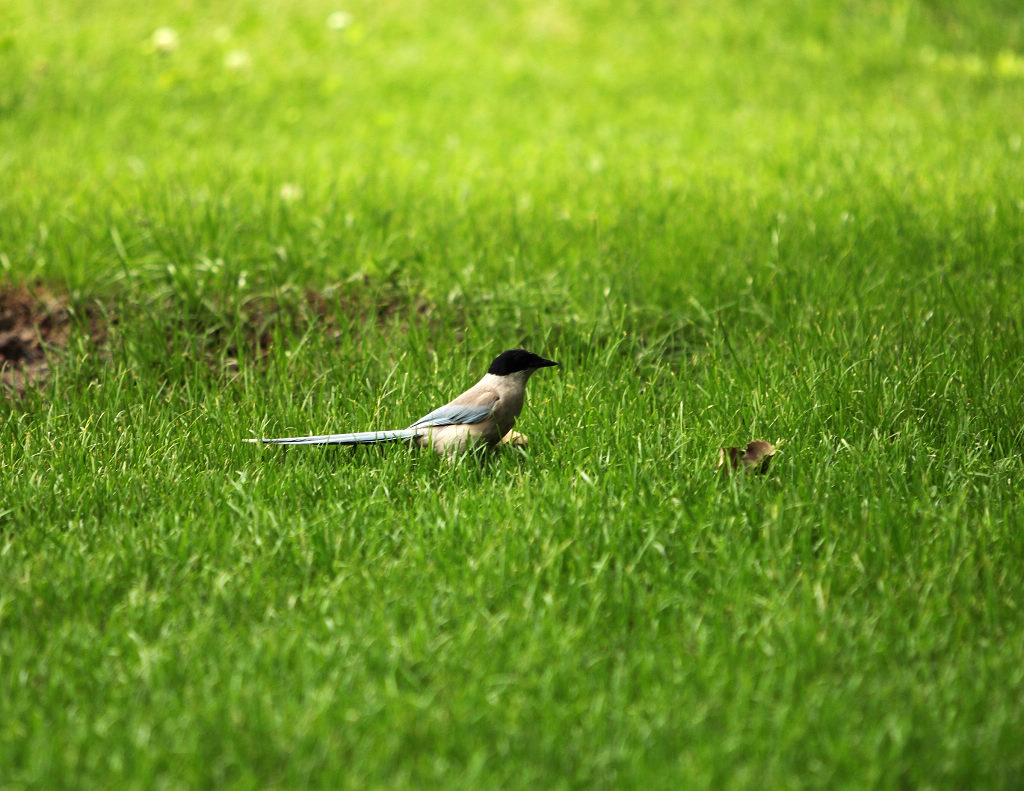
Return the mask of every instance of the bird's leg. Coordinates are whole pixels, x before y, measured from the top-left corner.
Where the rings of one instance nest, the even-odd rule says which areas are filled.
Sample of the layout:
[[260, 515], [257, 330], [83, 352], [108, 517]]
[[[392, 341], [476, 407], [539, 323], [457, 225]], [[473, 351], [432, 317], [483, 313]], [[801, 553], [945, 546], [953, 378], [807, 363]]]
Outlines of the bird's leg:
[[524, 435], [514, 430], [510, 430], [502, 439], [498, 445], [511, 445], [515, 447], [524, 447], [528, 446], [528, 438]]

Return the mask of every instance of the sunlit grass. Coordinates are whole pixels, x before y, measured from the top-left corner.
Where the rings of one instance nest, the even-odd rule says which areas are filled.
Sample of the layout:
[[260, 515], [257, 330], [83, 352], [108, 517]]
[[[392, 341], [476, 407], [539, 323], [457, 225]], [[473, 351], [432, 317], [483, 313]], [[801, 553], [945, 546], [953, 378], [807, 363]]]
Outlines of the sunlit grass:
[[[107, 316], [106, 341], [97, 347], [82, 327], [54, 356], [51, 378], [0, 407], [0, 788], [121, 787], [1016, 787], [1024, 770], [1021, 494], [1024, 188], [1021, 165], [1021, 22], [1012, 4], [914, 3], [828, 8], [816, 3], [526, 4], [403, 3], [171, 6], [152, 11], [104, 3], [18, 4], [0, 13], [0, 264], [6, 283], [43, 282], [67, 292], [75, 317]], [[402, 427], [476, 380], [498, 350], [522, 344], [563, 364], [532, 379], [521, 424], [530, 448], [454, 465], [404, 448], [263, 450], [241, 442], [251, 436]], [[768, 475], [723, 477], [715, 469], [719, 446], [782, 440]]]

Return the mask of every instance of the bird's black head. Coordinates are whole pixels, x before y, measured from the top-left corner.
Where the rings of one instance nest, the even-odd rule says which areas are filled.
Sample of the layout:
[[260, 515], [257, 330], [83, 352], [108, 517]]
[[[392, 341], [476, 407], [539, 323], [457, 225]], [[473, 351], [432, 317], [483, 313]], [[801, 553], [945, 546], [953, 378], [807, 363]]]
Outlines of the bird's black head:
[[503, 352], [496, 357], [488, 370], [489, 374], [500, 376], [507, 375], [522, 371], [558, 365], [558, 363], [547, 359], [523, 349], [511, 349]]

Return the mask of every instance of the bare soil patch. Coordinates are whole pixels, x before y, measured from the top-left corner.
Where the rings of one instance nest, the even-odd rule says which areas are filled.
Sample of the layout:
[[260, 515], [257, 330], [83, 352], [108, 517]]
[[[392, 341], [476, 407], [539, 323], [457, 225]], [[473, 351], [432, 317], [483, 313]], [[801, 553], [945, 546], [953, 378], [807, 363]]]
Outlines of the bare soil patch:
[[[78, 317], [72, 312], [66, 295], [57, 295], [43, 285], [32, 286], [20, 284], [0, 288], [0, 388], [6, 396], [22, 396], [28, 388], [46, 379], [50, 372], [48, 354], [65, 347]], [[106, 340], [106, 328], [96, 309], [88, 310], [80, 317], [90, 336], [97, 344]]]
[[[215, 306], [208, 314], [194, 315], [171, 303], [161, 307], [160, 314], [195, 336], [201, 353], [219, 357], [223, 352], [231, 359], [242, 353], [264, 357], [273, 345], [274, 328], [280, 326], [296, 329], [313, 320], [321, 332], [332, 334], [346, 331], [341, 315], [360, 321], [374, 321], [383, 326], [401, 326], [405, 320], [429, 320], [433, 307], [425, 301], [397, 294], [374, 292], [364, 283], [348, 288], [309, 289], [283, 298], [256, 298], [249, 301], [230, 320], [218, 314]], [[85, 333], [101, 353], [106, 349], [109, 326], [123, 310], [116, 298], [104, 306], [98, 302], [72, 305], [69, 297], [42, 283], [0, 286], [0, 391], [7, 397], [20, 397], [29, 389], [44, 384], [51, 372], [51, 361], [65, 349], [74, 333]], [[232, 321], [241, 322], [242, 334], [227, 332]], [[177, 341], [168, 336], [169, 349]]]

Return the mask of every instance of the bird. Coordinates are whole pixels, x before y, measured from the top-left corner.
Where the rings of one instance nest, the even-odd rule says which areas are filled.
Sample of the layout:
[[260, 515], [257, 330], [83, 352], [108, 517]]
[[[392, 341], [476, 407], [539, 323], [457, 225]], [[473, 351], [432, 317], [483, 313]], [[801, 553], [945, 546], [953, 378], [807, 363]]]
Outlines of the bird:
[[477, 446], [494, 447], [502, 443], [525, 444], [525, 437], [512, 430], [524, 404], [526, 383], [535, 371], [560, 364], [518, 347], [497, 354], [484, 376], [478, 382], [448, 403], [428, 413], [405, 429], [277, 438], [248, 438], [248, 442], [279, 445], [360, 445], [404, 441], [424, 447], [430, 447], [438, 454], [451, 456]]

